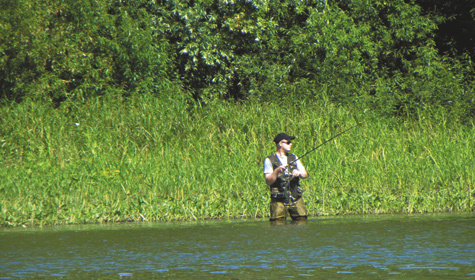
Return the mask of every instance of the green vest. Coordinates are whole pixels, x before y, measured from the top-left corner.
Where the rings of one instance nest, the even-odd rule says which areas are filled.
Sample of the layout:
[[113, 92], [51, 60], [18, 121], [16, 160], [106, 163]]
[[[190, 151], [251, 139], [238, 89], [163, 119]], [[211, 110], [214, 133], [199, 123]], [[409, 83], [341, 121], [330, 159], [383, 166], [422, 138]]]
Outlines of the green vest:
[[[291, 153], [287, 153], [287, 163], [290, 164], [287, 169], [288, 177], [284, 174], [279, 174], [276, 180], [270, 187], [273, 196], [275, 196], [275, 190], [278, 190], [279, 196], [283, 196], [288, 190], [287, 188], [290, 187], [290, 192], [294, 193], [297, 189], [300, 190], [299, 185], [300, 187], [300, 178], [296, 177], [290, 181], [290, 186], [288, 181], [290, 178], [293, 170], [297, 169], [296, 159], [297, 159], [296, 155]], [[282, 165], [275, 153], [268, 157], [271, 163], [274, 171], [278, 167]]]

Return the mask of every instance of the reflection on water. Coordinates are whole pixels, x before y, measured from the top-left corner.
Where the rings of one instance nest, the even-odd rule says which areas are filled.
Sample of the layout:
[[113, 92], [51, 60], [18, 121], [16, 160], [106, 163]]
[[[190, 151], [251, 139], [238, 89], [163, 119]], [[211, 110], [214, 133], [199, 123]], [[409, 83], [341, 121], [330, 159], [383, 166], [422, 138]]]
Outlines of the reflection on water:
[[125, 279], [160, 278], [197, 279], [201, 278], [240, 279], [308, 278], [342, 279], [353, 278], [376, 279], [418, 279], [441, 278], [446, 279], [475, 278], [475, 216], [470, 213], [409, 216], [386, 216], [313, 218], [306, 222], [278, 224], [272, 224], [267, 221], [224, 221], [181, 223], [128, 224], [121, 225], [60, 227], [28, 229], [0, 229], [0, 279], [33, 278], [66, 278]]

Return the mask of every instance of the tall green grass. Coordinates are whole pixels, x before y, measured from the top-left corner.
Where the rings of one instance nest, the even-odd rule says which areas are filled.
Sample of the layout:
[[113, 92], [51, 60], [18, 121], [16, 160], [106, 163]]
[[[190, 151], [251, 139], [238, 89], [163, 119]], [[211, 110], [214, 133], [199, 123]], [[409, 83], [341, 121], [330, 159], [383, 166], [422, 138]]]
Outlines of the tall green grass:
[[310, 215], [336, 215], [366, 213], [415, 213], [453, 211], [473, 211], [474, 179], [474, 145], [475, 129], [448, 122], [439, 117], [437, 121], [422, 118], [411, 122], [381, 119], [370, 113], [335, 105], [322, 100], [293, 101], [286, 105], [264, 104], [252, 101], [242, 104], [226, 102], [203, 106], [180, 94], [159, 97], [135, 96], [126, 100], [106, 96], [81, 103], [66, 103], [56, 109], [44, 104], [28, 102], [0, 107], [0, 223], [5, 226], [137, 221], [192, 220], [215, 218], [259, 218], [268, 216], [268, 189], [263, 179], [262, 164], [265, 157], [274, 151], [273, 136], [283, 131], [296, 136], [292, 152], [301, 155], [343, 130], [358, 123], [362, 124], [304, 157], [302, 161], [311, 176], [304, 181], [305, 197]]

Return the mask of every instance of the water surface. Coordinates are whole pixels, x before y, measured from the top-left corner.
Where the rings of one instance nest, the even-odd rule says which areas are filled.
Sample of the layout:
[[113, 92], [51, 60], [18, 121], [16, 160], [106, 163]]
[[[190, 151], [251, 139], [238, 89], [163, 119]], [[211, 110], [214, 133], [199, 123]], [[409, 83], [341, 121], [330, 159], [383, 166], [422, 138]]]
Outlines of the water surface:
[[314, 218], [305, 223], [272, 224], [265, 220], [192, 222], [188, 223], [153, 223], [48, 227], [23, 229], [0, 229], [0, 279], [38, 278], [47, 279], [65, 278], [124, 279], [159, 279], [164, 278], [187, 279], [280, 279], [285, 278], [352, 279], [475, 279], [475, 215], [471, 213], [460, 214], [359, 216]]

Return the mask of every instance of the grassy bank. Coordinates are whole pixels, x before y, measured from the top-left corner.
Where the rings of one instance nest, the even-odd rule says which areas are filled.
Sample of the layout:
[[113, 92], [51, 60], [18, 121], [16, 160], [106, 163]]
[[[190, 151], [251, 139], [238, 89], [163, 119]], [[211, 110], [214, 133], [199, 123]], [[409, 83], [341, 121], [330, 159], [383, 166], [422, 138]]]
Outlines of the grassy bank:
[[403, 122], [384, 120], [373, 115], [336, 106], [321, 100], [312, 100], [284, 107], [250, 102], [246, 104], [224, 103], [203, 107], [198, 104], [191, 105], [186, 97], [173, 96], [169, 98], [134, 97], [127, 101], [104, 97], [83, 104], [65, 103], [58, 109], [32, 102], [0, 107], [0, 185], [0, 224], [6, 226], [132, 221], [185, 220], [213, 218], [266, 217], [268, 213], [268, 190], [262, 178], [262, 160], [275, 150], [272, 140], [276, 133], [284, 131], [297, 136], [293, 150], [299, 156], [339, 132], [359, 122], [364, 123], [305, 157], [302, 161], [311, 176], [304, 182], [306, 205], [311, 215], [335, 215], [365, 213], [407, 213], [457, 211], [474, 211], [475, 153], [473, 144], [475, 129], [446, 122], [440, 116], [437, 121], [421, 118], [412, 122]]

